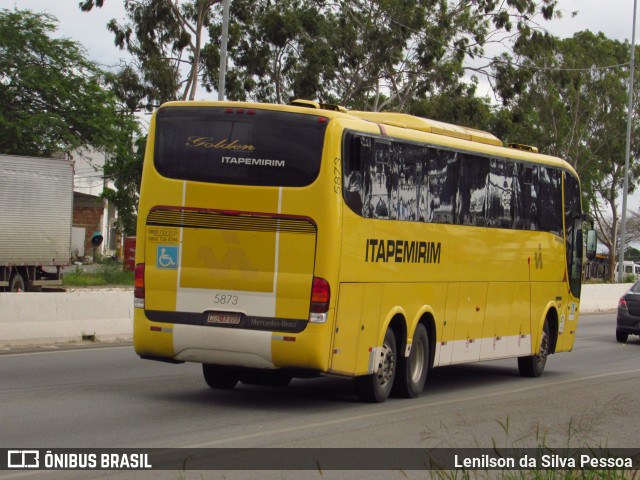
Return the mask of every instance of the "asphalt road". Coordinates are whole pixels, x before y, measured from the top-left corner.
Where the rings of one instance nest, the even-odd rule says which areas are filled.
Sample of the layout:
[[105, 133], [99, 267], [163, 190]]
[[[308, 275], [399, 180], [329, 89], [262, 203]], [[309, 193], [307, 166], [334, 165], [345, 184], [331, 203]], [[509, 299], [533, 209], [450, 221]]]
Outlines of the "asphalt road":
[[[75, 346], [34, 351], [7, 350], [0, 353], [0, 448], [92, 448], [329, 447], [519, 447], [640, 447], [638, 408], [640, 404], [640, 338], [632, 336], [626, 345], [615, 341], [615, 315], [582, 315], [574, 351], [549, 357], [544, 375], [536, 380], [519, 377], [515, 360], [438, 368], [431, 373], [423, 396], [414, 400], [390, 399], [384, 404], [359, 404], [349, 380], [330, 378], [294, 381], [287, 389], [241, 385], [232, 391], [216, 391], [206, 387], [198, 364], [173, 365], [140, 360], [129, 345], [84, 348]], [[1, 478], [254, 478], [237, 472], [127, 472], [0, 472]], [[279, 472], [260, 472], [260, 478], [362, 478], [359, 472], [297, 472]], [[427, 478], [425, 474], [397, 472], [379, 478]]]

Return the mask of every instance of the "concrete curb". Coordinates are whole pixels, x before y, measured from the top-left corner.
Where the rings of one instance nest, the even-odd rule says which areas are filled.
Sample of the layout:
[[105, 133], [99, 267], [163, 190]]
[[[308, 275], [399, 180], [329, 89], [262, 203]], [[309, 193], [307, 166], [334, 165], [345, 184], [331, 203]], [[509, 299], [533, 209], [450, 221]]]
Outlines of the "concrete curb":
[[[83, 290], [55, 293], [0, 293], [0, 345], [18, 345], [63, 342], [78, 341], [84, 337], [101, 341], [110, 341], [118, 339], [131, 339], [133, 328], [133, 289], [103, 289]], [[581, 313], [590, 313], [613, 311], [617, 308], [618, 299], [629, 289], [632, 284], [583, 285], [580, 309]]]

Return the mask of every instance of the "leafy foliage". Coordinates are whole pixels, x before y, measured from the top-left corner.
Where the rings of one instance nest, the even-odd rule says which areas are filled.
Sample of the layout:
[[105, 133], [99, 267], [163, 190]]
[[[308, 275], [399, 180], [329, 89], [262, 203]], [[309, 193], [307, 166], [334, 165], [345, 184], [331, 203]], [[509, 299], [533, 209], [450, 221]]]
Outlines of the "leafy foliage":
[[49, 156], [58, 151], [67, 152], [82, 145], [90, 144], [98, 148], [107, 148], [113, 144], [118, 132], [114, 125], [117, 115], [115, 98], [105, 85], [104, 75], [95, 64], [87, 59], [81, 45], [67, 39], [55, 39], [50, 35], [56, 30], [56, 20], [49, 15], [17, 10], [0, 10], [0, 152], [11, 154]]
[[107, 160], [104, 167], [104, 175], [112, 179], [116, 188], [106, 188], [102, 195], [116, 206], [118, 213], [119, 229], [127, 235], [136, 235], [137, 209], [146, 139], [146, 136], [140, 136], [128, 144], [123, 143], [119, 149], [111, 156]]
[[[533, 20], [538, 14], [548, 19], [553, 15], [556, 1], [511, 0], [500, 4], [494, 1], [438, 0], [331, 0], [236, 0], [232, 2], [229, 49], [232, 62], [228, 72], [229, 98], [283, 103], [297, 97], [317, 99], [360, 109], [375, 110], [386, 108], [407, 111], [414, 99], [440, 93], [452, 83], [457, 83], [465, 73], [464, 60], [483, 55], [485, 45], [529, 36], [535, 30]], [[206, 50], [205, 86], [211, 90], [217, 84], [219, 57], [213, 41], [221, 32], [220, 21], [215, 19], [209, 31], [212, 41]]]
[[416, 100], [412, 103], [409, 113], [414, 115], [464, 126], [468, 126], [484, 130], [491, 131], [495, 130], [496, 116], [488, 98], [481, 98], [476, 96], [476, 86], [464, 83], [457, 83], [444, 87], [441, 91], [422, 100]]
[[[234, 0], [231, 4], [229, 51], [230, 63], [227, 75], [228, 97], [232, 99], [285, 103], [296, 97], [316, 99], [362, 109], [379, 110], [388, 107], [398, 110], [407, 110], [414, 98], [424, 98], [459, 80], [465, 73], [464, 59], [482, 57], [485, 46], [529, 37], [536, 29], [535, 18], [550, 19], [553, 15], [557, 0], [508, 0], [502, 3], [491, 0], [276, 0]], [[222, 5], [220, 0], [139, 0], [125, 3], [128, 19], [124, 25], [113, 20], [108, 24], [118, 46], [129, 51], [136, 60], [140, 89], [145, 91], [149, 104], [174, 99], [193, 99], [198, 77], [208, 91], [213, 91], [218, 83], [220, 55], [218, 46], [222, 28]], [[102, 0], [84, 0], [80, 5], [85, 12], [103, 5]], [[474, 67], [475, 71], [489, 74], [483, 67]]]
[[142, 164], [140, 156], [144, 148], [135, 150], [134, 140], [139, 136], [138, 124], [132, 113], [147, 93], [141, 90], [136, 71], [127, 67], [114, 75], [101, 71], [96, 64], [86, 58], [83, 48], [72, 40], [52, 38], [57, 22], [51, 15], [15, 10], [1, 10], [0, 15], [0, 152], [9, 154], [49, 156], [57, 152], [71, 152], [79, 147], [88, 145], [105, 153], [107, 157], [104, 174], [114, 180], [118, 191], [107, 191], [104, 195], [118, 207], [123, 228], [128, 233], [135, 231], [135, 214]]
[[[124, 2], [128, 19], [123, 25], [112, 19], [108, 24], [108, 29], [114, 34], [115, 44], [120, 48], [129, 52], [134, 58], [134, 66], [126, 66], [130, 72], [136, 71], [136, 76], [129, 75], [130, 86], [139, 95], [130, 99], [137, 98], [140, 107], [150, 109], [166, 101], [179, 99], [186, 100], [195, 98], [201, 69], [201, 53], [206, 39], [202, 36], [211, 21], [211, 7], [220, 0], [192, 0], [184, 2], [177, 0], [142, 0]], [[85, 0], [79, 4], [82, 11], [90, 11], [95, 7], [102, 7], [105, 0]]]
[[[323, 83], [330, 82], [334, 77], [332, 45], [326, 42], [329, 35], [328, 25], [317, 5], [312, 2], [299, 0], [259, 1], [238, 0], [231, 3], [231, 20], [229, 28], [229, 54], [232, 61], [227, 73], [227, 96], [232, 99], [244, 100], [248, 99], [279, 103], [288, 102], [293, 94], [306, 98], [327, 98], [320, 95]], [[220, 54], [212, 40], [219, 38], [221, 30], [221, 15], [216, 15], [219, 21], [208, 30], [212, 41], [204, 51], [205, 65], [204, 85], [210, 92], [218, 82]]]
[[[618, 194], [622, 189], [625, 156], [630, 47], [628, 43], [623, 43], [586, 31], [562, 40], [545, 35], [534, 35], [525, 43], [517, 44], [514, 57], [505, 53], [502, 58], [503, 63], [496, 64], [497, 86], [506, 107], [501, 116], [501, 133], [503, 137], [537, 145], [541, 150], [565, 159], [572, 164], [581, 176], [586, 205], [598, 219], [600, 238], [609, 249], [611, 265], [615, 264], [618, 224]], [[631, 185], [636, 183], [640, 175], [640, 165], [632, 165], [629, 172]], [[633, 125], [632, 139], [640, 135], [640, 125], [636, 120]], [[632, 145], [632, 156], [640, 155], [640, 144]], [[640, 92], [640, 82], [636, 81], [635, 91]]]

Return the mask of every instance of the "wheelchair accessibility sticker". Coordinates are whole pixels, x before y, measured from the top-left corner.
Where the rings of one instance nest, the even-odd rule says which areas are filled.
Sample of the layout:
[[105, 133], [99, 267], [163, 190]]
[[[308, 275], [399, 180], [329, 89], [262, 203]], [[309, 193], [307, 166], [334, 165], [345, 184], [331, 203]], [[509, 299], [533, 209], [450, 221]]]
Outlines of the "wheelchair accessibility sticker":
[[157, 248], [157, 258], [156, 267], [159, 269], [177, 269], [178, 263], [178, 247], [174, 246], [159, 245]]

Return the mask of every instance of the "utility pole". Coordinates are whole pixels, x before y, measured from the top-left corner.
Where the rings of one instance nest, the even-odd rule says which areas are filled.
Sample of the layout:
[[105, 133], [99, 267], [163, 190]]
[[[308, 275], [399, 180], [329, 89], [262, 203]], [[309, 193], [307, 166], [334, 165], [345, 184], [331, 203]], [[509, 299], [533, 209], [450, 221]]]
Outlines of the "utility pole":
[[629, 174], [630, 154], [633, 107], [634, 72], [635, 66], [635, 41], [637, 0], [634, 0], [633, 15], [633, 22], [631, 42], [631, 51], [630, 72], [628, 94], [628, 110], [626, 140], [625, 167], [624, 176], [623, 191], [622, 216], [620, 234], [620, 251], [618, 257], [618, 273], [617, 278], [619, 283], [623, 281], [624, 263], [624, 255], [626, 239], [627, 194], [629, 181]]
[[221, 39], [220, 64], [220, 68], [218, 92], [218, 100], [222, 102], [225, 98], [225, 81], [226, 77], [227, 55], [228, 32], [229, 14], [229, 6], [230, 0], [223, 0], [223, 19]]

